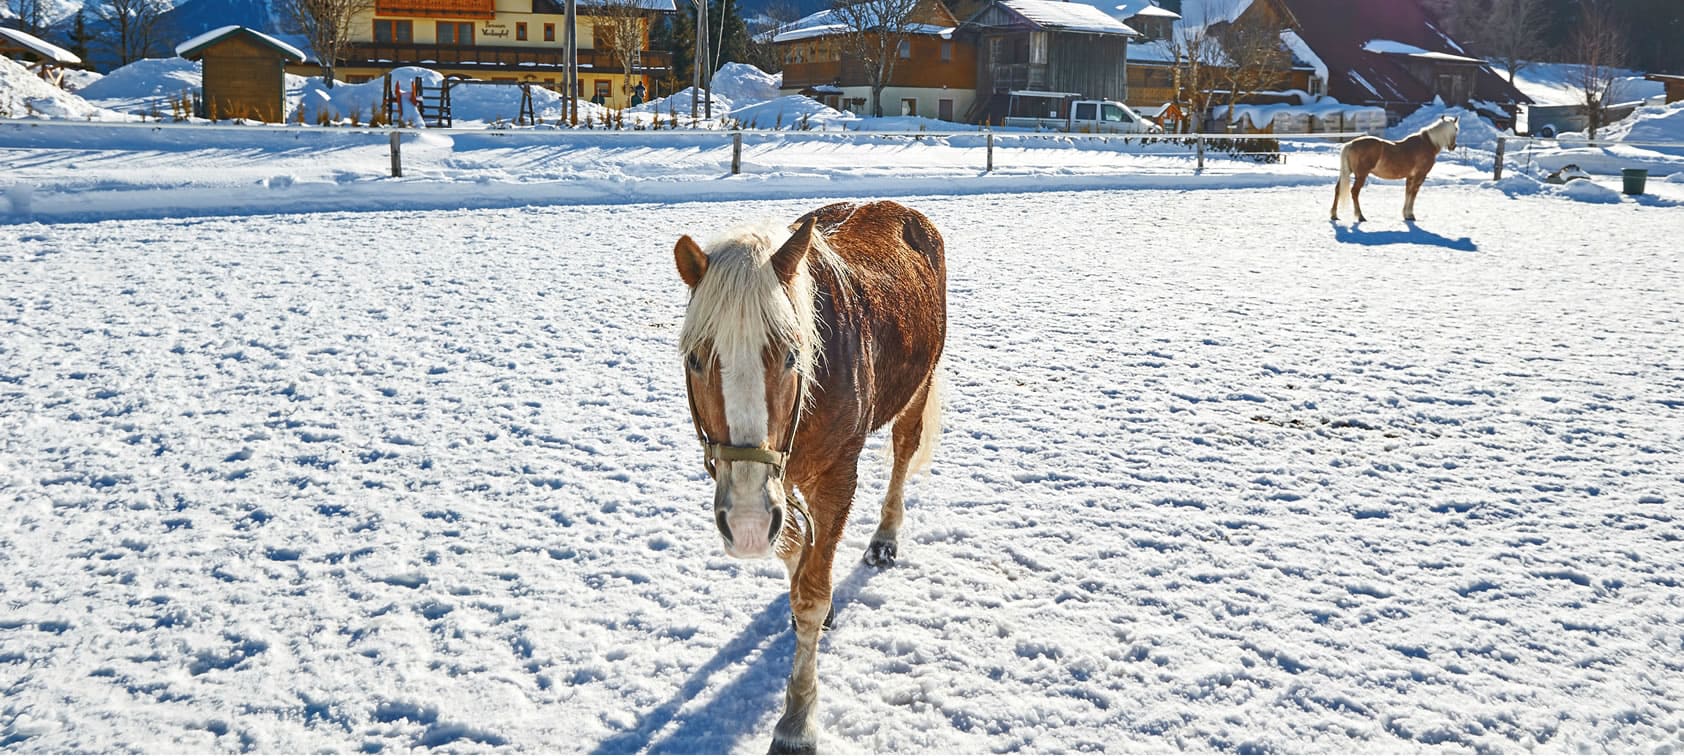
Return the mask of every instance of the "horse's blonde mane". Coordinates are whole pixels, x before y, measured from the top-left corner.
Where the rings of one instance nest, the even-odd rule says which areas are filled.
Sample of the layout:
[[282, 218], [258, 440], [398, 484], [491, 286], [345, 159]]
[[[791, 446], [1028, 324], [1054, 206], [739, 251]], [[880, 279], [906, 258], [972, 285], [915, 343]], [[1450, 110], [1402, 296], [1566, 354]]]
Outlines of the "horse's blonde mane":
[[[729, 365], [759, 365], [761, 352], [770, 344], [791, 345], [797, 350], [797, 371], [809, 382], [815, 378], [817, 361], [821, 352], [815, 303], [815, 282], [809, 271], [815, 262], [832, 271], [840, 279], [846, 274], [842, 261], [815, 230], [812, 246], [785, 291], [769, 261], [793, 234], [785, 224], [765, 222], [733, 228], [707, 246], [708, 265], [702, 279], [692, 293], [680, 337], [680, 350]], [[711, 345], [711, 355], [702, 351]]]
[[1448, 148], [1458, 134], [1459, 122], [1455, 118], [1441, 117], [1424, 127], [1416, 133], [1423, 135], [1436, 147], [1440, 149]]

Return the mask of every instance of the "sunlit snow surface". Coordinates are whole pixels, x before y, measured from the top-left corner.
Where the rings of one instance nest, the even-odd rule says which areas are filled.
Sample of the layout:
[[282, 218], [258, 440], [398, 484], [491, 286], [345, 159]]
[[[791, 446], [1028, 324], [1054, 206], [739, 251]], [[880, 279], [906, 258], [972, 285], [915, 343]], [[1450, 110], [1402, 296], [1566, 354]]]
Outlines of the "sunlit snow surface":
[[[1429, 181], [1414, 228], [1395, 220], [1402, 189], [1380, 183], [1364, 196], [1372, 223], [1328, 225], [1329, 186], [909, 197], [948, 237], [951, 317], [946, 428], [933, 474], [912, 483], [900, 565], [882, 572], [859, 565], [885, 479], [875, 440], [835, 572], [838, 616], [820, 657], [822, 747], [842, 751], [1169, 751], [1659, 750], [1684, 748], [1684, 293], [1678, 206], [1627, 201], [1611, 205]], [[793, 646], [781, 567], [724, 557], [706, 509], [711, 494], [687, 420], [675, 340], [685, 295], [670, 262], [674, 239], [760, 218], [794, 218], [819, 200], [199, 217], [0, 227], [0, 745], [11, 751], [762, 751], [779, 710]]]

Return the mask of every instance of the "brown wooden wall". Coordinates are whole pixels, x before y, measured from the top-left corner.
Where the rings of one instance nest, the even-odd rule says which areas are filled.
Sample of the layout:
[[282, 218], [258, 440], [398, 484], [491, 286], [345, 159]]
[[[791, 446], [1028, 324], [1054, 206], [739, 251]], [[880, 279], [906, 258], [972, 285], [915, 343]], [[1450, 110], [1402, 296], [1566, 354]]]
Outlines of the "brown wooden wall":
[[[897, 61], [888, 86], [969, 89], [975, 89], [977, 68], [975, 47], [968, 41], [957, 39], [945, 40], [932, 36], [917, 36], [910, 39], [910, 58]], [[777, 45], [785, 60], [783, 71], [783, 88], [788, 89], [818, 85], [863, 86], [867, 84], [863, 69], [859, 62], [841, 54], [834, 40], [814, 39], [785, 43]], [[951, 61], [941, 61], [941, 48], [943, 43], [951, 44]]]
[[275, 51], [235, 36], [214, 44], [203, 51], [203, 95], [207, 115], [218, 119], [249, 118], [272, 122], [284, 121], [284, 58]]
[[1127, 94], [1125, 67], [1127, 37], [1115, 35], [1101, 35], [1054, 33], [1048, 45], [1048, 86], [1055, 91], [1079, 93], [1089, 98], [1101, 98], [1125, 101]]

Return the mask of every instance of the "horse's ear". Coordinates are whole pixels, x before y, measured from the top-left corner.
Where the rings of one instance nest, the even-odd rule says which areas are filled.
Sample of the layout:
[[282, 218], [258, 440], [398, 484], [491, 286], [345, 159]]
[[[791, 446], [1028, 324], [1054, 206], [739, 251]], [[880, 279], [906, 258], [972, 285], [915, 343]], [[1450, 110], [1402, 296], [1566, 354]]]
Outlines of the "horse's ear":
[[683, 235], [677, 242], [674, 249], [674, 255], [679, 274], [687, 286], [693, 289], [698, 285], [705, 273], [708, 263], [708, 258], [693, 239], [687, 235]]
[[772, 257], [771, 264], [781, 284], [788, 284], [793, 278], [802, 260], [812, 245], [812, 239], [816, 218], [810, 215], [790, 238]]

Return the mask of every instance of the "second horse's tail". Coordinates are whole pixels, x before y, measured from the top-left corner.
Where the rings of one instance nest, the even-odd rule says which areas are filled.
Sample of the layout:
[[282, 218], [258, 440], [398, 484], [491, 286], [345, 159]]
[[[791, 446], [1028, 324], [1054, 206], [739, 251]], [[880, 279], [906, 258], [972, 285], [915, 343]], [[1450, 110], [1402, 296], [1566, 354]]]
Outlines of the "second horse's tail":
[[1351, 181], [1350, 143], [1348, 142], [1340, 149], [1339, 160], [1339, 173], [1335, 188], [1334, 200], [1330, 214], [1330, 218], [1336, 220], [1340, 203], [1348, 194]]

